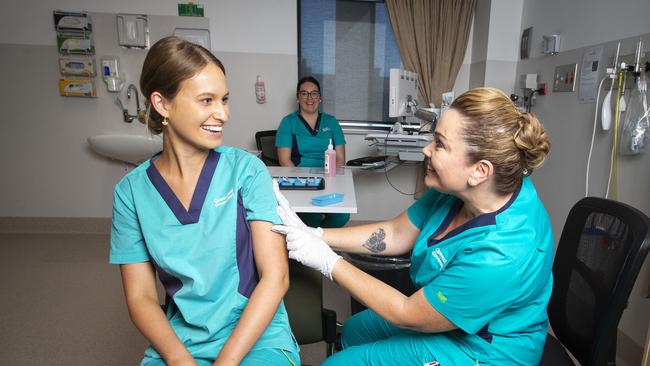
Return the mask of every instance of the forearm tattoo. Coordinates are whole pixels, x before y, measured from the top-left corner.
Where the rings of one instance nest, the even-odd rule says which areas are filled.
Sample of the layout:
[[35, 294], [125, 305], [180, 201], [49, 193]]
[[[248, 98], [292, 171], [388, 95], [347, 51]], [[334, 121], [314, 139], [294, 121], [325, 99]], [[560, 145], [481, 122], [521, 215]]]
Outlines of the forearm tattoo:
[[375, 232], [373, 232], [367, 241], [362, 245], [372, 253], [380, 253], [386, 249], [386, 244], [384, 240], [386, 236], [385, 232], [381, 227]]

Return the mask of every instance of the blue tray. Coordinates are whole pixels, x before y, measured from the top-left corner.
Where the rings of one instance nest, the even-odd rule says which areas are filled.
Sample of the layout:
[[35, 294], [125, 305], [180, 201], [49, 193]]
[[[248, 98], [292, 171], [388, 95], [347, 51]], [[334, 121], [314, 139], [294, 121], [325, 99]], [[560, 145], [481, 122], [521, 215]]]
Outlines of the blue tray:
[[323, 190], [325, 187], [325, 180], [321, 177], [273, 177], [273, 180], [278, 182], [280, 190]]
[[327, 194], [319, 196], [312, 197], [312, 204], [318, 206], [326, 206], [336, 204], [344, 201], [344, 194], [340, 193], [330, 193], [332, 194]]

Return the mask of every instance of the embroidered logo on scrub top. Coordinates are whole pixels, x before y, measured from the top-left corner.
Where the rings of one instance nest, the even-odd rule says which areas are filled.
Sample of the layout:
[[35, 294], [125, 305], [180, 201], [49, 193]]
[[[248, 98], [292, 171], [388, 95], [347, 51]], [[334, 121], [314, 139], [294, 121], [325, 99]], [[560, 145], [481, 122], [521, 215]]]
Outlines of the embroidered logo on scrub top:
[[331, 128], [329, 127], [325, 127], [321, 129], [322, 132], [326, 132], [331, 130]]
[[226, 195], [222, 197], [216, 198], [213, 201], [213, 203], [215, 207], [218, 207], [224, 204], [228, 201], [234, 197], [234, 193], [233, 189], [230, 189], [230, 190]]
[[439, 265], [439, 269], [442, 270], [447, 262], [447, 261], [443, 253], [441, 252], [440, 248], [436, 248], [431, 254], [437, 261]]
[[443, 295], [441, 291], [437, 291], [436, 295], [440, 302], [441, 301], [442, 303], [446, 303], [447, 301], [447, 300], [446, 296]]

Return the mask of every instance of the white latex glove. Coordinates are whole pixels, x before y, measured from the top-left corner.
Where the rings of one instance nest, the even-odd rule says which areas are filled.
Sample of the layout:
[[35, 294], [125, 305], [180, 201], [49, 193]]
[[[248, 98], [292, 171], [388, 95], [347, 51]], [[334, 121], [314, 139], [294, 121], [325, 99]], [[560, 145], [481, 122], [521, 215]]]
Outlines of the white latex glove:
[[275, 195], [279, 205], [277, 209], [278, 214], [282, 220], [285, 226], [293, 227], [305, 230], [322, 239], [323, 235], [323, 229], [319, 227], [317, 228], [313, 228], [305, 224], [292, 209], [288, 201], [280, 191], [278, 183], [275, 181], [273, 181], [273, 186]]
[[304, 265], [319, 271], [332, 281], [332, 271], [336, 262], [342, 257], [335, 253], [321, 238], [307, 230], [283, 225], [273, 225], [272, 230], [286, 235], [286, 243], [289, 254], [289, 258], [293, 259]]

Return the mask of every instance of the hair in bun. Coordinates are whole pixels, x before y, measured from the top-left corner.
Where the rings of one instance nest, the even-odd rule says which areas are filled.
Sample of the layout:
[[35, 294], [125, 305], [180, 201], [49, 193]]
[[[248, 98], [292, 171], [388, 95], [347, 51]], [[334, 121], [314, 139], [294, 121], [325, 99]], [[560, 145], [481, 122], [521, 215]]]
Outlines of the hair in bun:
[[463, 122], [462, 135], [468, 146], [468, 154], [471, 161], [487, 160], [491, 162], [494, 167], [497, 190], [501, 193], [511, 193], [521, 184], [523, 177], [531, 174], [533, 170], [541, 166], [550, 149], [550, 144], [547, 133], [539, 120], [533, 114], [521, 112], [505, 93], [495, 88], [482, 87], [469, 90], [454, 100], [451, 107], [463, 116]]

